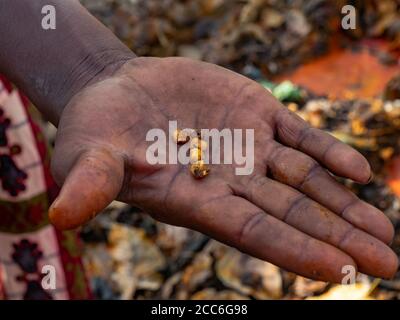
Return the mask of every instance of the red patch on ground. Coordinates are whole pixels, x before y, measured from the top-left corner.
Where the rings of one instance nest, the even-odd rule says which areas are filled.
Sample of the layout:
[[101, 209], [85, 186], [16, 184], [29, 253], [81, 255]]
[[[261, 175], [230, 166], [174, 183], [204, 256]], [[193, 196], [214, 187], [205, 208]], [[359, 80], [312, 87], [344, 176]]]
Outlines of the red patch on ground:
[[388, 52], [389, 45], [386, 42], [378, 40], [366, 40], [361, 42], [358, 50], [335, 48], [328, 54], [311, 62], [301, 66], [291, 73], [278, 77], [276, 81], [290, 80], [295, 83], [309, 89], [319, 95], [327, 95], [333, 98], [341, 98], [345, 99], [360, 98], [372, 98], [380, 95], [383, 91], [387, 82], [399, 72], [400, 60], [397, 53], [397, 64], [391, 65], [390, 66], [382, 64], [377, 55], [371, 53], [371, 48], [376, 52]]
[[392, 159], [387, 168], [387, 177], [388, 175], [387, 182], [388, 185], [396, 195], [400, 197], [400, 157], [394, 157], [396, 158]]

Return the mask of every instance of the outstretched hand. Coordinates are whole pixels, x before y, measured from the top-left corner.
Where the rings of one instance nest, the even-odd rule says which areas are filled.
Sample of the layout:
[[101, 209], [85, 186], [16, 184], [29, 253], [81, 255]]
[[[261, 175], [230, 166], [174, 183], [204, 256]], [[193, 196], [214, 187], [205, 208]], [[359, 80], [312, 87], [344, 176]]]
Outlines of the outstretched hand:
[[[393, 227], [383, 213], [358, 198], [335, 180], [332, 174], [349, 178], [360, 183], [367, 183], [371, 175], [370, 168], [365, 158], [355, 150], [322, 131], [312, 128], [273, 98], [266, 90], [253, 81], [218, 66], [181, 58], [137, 58], [128, 62], [111, 77], [85, 88], [72, 99], [64, 110], [59, 124], [52, 166], [54, 177], [63, 188], [50, 210], [50, 219], [57, 228], [66, 229], [78, 227], [92, 218], [115, 199], [140, 207], [160, 221], [197, 230], [249, 254], [310, 278], [340, 283], [343, 277], [342, 268], [347, 265], [353, 266], [361, 272], [377, 277], [390, 278], [395, 274], [398, 264], [397, 257], [387, 245], [393, 238]], [[159, 128], [168, 132], [168, 120], [176, 120], [180, 128], [255, 129], [255, 170], [250, 176], [235, 175], [234, 165], [211, 165], [211, 174], [202, 180], [194, 179], [185, 165], [150, 165], [146, 160], [147, 147], [146, 134], [150, 129]]]

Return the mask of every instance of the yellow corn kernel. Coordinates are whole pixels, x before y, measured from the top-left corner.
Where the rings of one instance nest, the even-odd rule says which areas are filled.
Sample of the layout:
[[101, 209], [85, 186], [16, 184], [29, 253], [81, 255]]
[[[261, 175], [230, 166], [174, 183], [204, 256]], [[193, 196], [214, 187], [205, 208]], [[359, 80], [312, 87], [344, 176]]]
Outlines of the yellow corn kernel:
[[192, 148], [194, 149], [190, 149], [190, 155], [191, 163], [193, 163], [197, 162], [197, 161], [202, 159], [202, 154], [201, 150], [197, 148]]
[[173, 140], [179, 145], [185, 144], [186, 143], [190, 140], [190, 136], [183, 130], [180, 130], [178, 129], [174, 131], [173, 136]]
[[202, 150], [206, 150], [208, 146], [207, 142], [196, 137], [191, 140], [190, 145], [191, 148], [197, 148]]
[[192, 164], [191, 163], [190, 170], [191, 174], [197, 179], [201, 179], [205, 177], [209, 174], [210, 170], [208, 166], [208, 165], [205, 164], [203, 160], [200, 160], [196, 162]]

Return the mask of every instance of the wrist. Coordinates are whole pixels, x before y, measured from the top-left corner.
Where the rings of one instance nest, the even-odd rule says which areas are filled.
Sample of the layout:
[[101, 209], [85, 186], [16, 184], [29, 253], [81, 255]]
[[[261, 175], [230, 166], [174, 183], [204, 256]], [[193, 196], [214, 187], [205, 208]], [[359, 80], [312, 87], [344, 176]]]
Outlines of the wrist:
[[56, 72], [52, 73], [50, 81], [54, 83], [53, 89], [44, 100], [42, 105], [43, 109], [52, 111], [46, 113], [49, 120], [56, 125], [57, 125], [65, 107], [71, 100], [76, 95], [87, 87], [110, 77], [122, 67], [127, 62], [135, 58], [135, 54], [127, 48], [117, 48], [97, 46], [86, 51], [82, 51], [82, 55], [73, 61], [69, 59], [68, 63], [71, 67], [69, 72], [61, 75]]

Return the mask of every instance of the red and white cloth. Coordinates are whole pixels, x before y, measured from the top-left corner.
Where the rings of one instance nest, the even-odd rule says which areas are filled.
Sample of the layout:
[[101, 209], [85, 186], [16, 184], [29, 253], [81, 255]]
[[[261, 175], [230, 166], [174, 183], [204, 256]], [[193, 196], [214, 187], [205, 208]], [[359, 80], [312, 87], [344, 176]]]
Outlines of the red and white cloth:
[[[86, 280], [80, 256], [81, 249], [79, 240], [75, 232], [59, 232], [48, 224], [47, 215], [48, 207], [58, 193], [58, 189], [51, 176], [49, 168], [49, 162], [50, 156], [45, 138], [40, 128], [30, 115], [31, 106], [26, 98], [4, 78], [0, 76], [0, 299], [86, 299], [91, 297]], [[50, 277], [54, 277], [51, 283], [56, 286], [43, 286], [42, 282], [47, 281]]]

